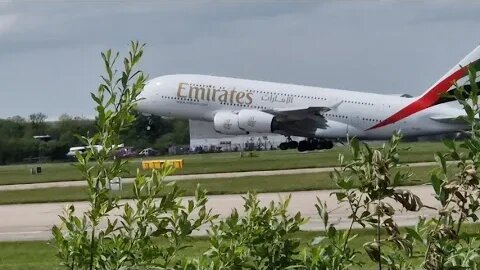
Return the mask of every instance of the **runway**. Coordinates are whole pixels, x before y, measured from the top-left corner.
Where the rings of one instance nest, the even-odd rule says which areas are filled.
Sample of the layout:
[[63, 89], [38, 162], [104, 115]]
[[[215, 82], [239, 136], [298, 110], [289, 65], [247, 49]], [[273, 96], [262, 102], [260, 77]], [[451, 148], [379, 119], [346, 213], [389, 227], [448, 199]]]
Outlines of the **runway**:
[[[167, 176], [165, 180], [169, 181], [198, 180], [207, 179], [230, 178], [238, 178], [256, 176], [292, 175], [293, 174], [303, 174], [327, 172], [333, 171], [336, 167], [326, 167], [322, 168], [315, 168], [293, 169], [278, 170], [258, 171], [237, 172], [223, 173], [194, 174], [186, 175], [175, 175]], [[86, 186], [86, 181], [60, 181], [58, 182], [52, 182], [29, 184], [0, 185], [0, 191], [36, 189], [58, 187], [71, 187]], [[404, 164], [412, 167], [423, 167], [436, 165], [436, 162], [420, 162], [418, 163], [414, 163]], [[121, 180], [124, 183], [131, 183], [135, 180], [132, 178], [125, 178]]]
[[[12, 241], [45, 240], [51, 239], [50, 229], [55, 224], [59, 224], [59, 216], [66, 205], [72, 203], [45, 203], [43, 204], [4, 205], [0, 206], [0, 241]], [[330, 216], [330, 220], [340, 228], [345, 228], [349, 225], [347, 205], [337, 205], [335, 198], [330, 196], [331, 190], [323, 191], [305, 191], [286, 193], [269, 193], [259, 194], [258, 196], [262, 203], [266, 204], [273, 200], [274, 202], [286, 198], [290, 193], [292, 197], [289, 210], [292, 215], [300, 211], [304, 217], [310, 218], [307, 224], [302, 227], [303, 230], [322, 230], [323, 226], [317, 214], [317, 210], [314, 206], [317, 197], [327, 202], [328, 208], [331, 212]], [[216, 195], [214, 196], [209, 196], [208, 208], [211, 208], [214, 213], [218, 213], [222, 217], [227, 216], [233, 208], [241, 209], [243, 205], [243, 201], [240, 195]], [[405, 226], [414, 225], [417, 221], [420, 215], [430, 217], [436, 214], [436, 210], [423, 208], [421, 211], [413, 213], [403, 212], [397, 212], [396, 216], [396, 220], [400, 226]], [[434, 199], [432, 186], [419, 186], [401, 187], [410, 190], [420, 197], [425, 205], [436, 207], [440, 206], [438, 202]], [[85, 202], [75, 202], [73, 203], [78, 213], [85, 211], [89, 204]], [[205, 227], [195, 234], [205, 234]]]

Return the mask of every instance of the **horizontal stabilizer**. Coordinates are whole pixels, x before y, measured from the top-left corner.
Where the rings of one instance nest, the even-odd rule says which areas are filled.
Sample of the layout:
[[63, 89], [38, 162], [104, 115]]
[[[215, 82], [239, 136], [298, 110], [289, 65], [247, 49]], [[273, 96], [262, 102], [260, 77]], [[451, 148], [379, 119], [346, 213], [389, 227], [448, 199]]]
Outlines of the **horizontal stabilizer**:
[[444, 115], [441, 115], [437, 116], [433, 116], [429, 118], [431, 119], [438, 122], [445, 123], [464, 123], [465, 121], [459, 116], [452, 116]]

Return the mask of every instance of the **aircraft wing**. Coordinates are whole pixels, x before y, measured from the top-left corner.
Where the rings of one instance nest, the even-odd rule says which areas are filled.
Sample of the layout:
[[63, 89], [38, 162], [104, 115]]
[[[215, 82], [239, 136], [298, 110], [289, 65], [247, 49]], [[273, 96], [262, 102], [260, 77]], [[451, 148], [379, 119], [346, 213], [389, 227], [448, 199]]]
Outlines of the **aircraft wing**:
[[323, 114], [331, 109], [327, 107], [300, 107], [298, 108], [281, 108], [277, 109], [265, 110], [265, 112], [275, 115], [279, 121], [295, 121], [307, 119], [316, 120], [321, 120], [321, 119], [325, 120]]
[[323, 129], [328, 128], [327, 121], [323, 115], [323, 114], [331, 109], [327, 107], [299, 107], [297, 108], [284, 108], [265, 110], [263, 111], [271, 114], [275, 116], [279, 124], [280, 129], [286, 132], [286, 134], [293, 134], [297, 136], [301, 136], [308, 137], [313, 135], [318, 128]]
[[330, 106], [311, 106], [307, 107], [287, 108], [276, 108], [269, 110], [265, 110], [265, 112], [275, 115], [280, 121], [283, 117], [287, 119], [287, 121], [292, 120], [300, 120], [305, 119], [320, 120], [319, 117], [324, 121], [326, 121], [323, 114], [331, 110], [337, 109], [344, 101], [341, 101], [337, 103]]

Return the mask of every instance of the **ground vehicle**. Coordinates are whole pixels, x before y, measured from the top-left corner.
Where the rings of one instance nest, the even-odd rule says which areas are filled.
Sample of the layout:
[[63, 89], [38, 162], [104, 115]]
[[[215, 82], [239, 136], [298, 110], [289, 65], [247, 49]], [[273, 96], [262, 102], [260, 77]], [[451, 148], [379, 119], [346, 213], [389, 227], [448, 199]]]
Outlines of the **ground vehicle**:
[[[73, 158], [75, 157], [77, 152], [81, 154], [83, 154], [91, 147], [89, 146], [76, 146], [74, 147], [70, 147], [68, 152], [66, 154], [67, 157]], [[100, 145], [94, 145], [94, 150], [97, 151], [101, 150], [103, 147]]]
[[159, 154], [159, 151], [156, 150], [152, 148], [146, 148], [142, 150], [137, 154], [140, 156], [155, 156]]
[[115, 158], [124, 158], [133, 157], [137, 155], [137, 153], [133, 147], [120, 147], [115, 153]]

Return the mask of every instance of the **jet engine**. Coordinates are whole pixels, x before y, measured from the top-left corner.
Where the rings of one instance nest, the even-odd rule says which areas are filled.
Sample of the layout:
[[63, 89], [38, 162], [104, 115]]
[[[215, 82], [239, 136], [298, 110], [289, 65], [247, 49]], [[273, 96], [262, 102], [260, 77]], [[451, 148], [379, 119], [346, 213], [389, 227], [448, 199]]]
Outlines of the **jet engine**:
[[239, 116], [236, 114], [232, 112], [226, 111], [220, 111], [215, 114], [213, 122], [214, 122], [214, 129], [218, 132], [223, 134], [232, 135], [242, 135], [247, 134], [249, 133], [239, 128]]
[[240, 128], [248, 132], [259, 133], [271, 133], [278, 128], [276, 128], [277, 123], [274, 116], [271, 114], [260, 111], [254, 110], [240, 110], [238, 114], [238, 124]]

